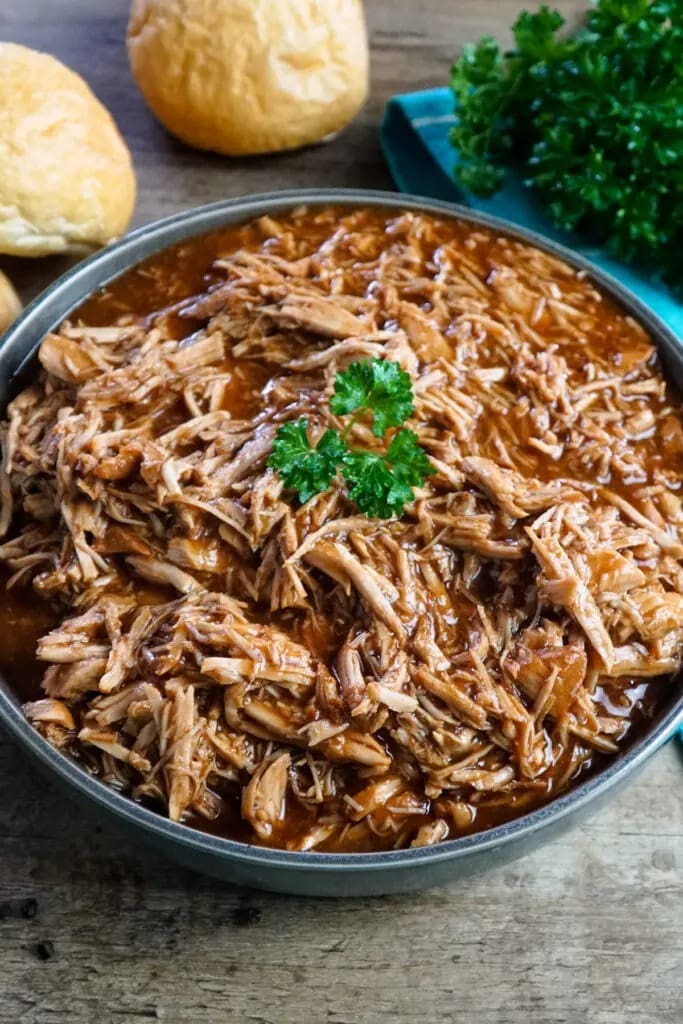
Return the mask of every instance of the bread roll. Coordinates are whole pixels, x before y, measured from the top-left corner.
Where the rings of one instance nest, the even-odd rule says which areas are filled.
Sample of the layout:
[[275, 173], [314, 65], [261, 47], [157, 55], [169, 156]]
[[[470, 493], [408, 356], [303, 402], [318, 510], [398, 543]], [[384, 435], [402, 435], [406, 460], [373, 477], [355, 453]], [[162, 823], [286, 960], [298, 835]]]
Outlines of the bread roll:
[[150, 108], [170, 132], [192, 146], [231, 155], [255, 154], [294, 148], [318, 141], [345, 126], [356, 115], [367, 94], [368, 64], [367, 40], [361, 0], [133, 0], [128, 32], [128, 48], [132, 72]]
[[135, 202], [135, 179], [130, 155], [109, 114], [84, 81], [52, 56], [14, 44], [0, 43], [0, 252], [24, 256], [36, 256], [60, 252], [81, 252], [102, 245], [126, 230]]
[[14, 321], [20, 314], [22, 307], [21, 303], [12, 285], [6, 275], [0, 271], [0, 334], [2, 334]]

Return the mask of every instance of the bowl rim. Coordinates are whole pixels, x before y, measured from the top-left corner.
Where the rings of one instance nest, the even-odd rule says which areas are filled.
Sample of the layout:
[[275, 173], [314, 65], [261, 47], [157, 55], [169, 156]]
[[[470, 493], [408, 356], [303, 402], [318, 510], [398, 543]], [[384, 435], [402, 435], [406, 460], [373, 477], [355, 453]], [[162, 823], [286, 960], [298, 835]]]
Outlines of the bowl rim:
[[[302, 205], [353, 207], [365, 206], [445, 215], [494, 230], [559, 258], [587, 275], [650, 331], [667, 361], [674, 361], [683, 378], [683, 345], [669, 327], [646, 305], [613, 277], [565, 246], [504, 220], [453, 203], [388, 191], [355, 189], [317, 188], [267, 192], [217, 202], [176, 213], [138, 229], [70, 269], [33, 300], [0, 341], [0, 388], [9, 389], [16, 376], [34, 355], [41, 339], [95, 292], [142, 261], [176, 243], [266, 214], [282, 213]], [[0, 675], [0, 720], [14, 739], [66, 783], [104, 809], [153, 837], [201, 854], [209, 854], [240, 863], [296, 871], [377, 871], [394, 867], [414, 867], [454, 860], [515, 844], [567, 818], [612, 789], [647, 760], [683, 723], [683, 693], [654, 718], [652, 725], [603, 768], [538, 809], [490, 829], [428, 847], [364, 853], [328, 853], [271, 849], [212, 835], [168, 819], [105, 785], [72, 759], [51, 746], [24, 718], [20, 703]], [[3, 394], [0, 403], [4, 411], [7, 396]]]

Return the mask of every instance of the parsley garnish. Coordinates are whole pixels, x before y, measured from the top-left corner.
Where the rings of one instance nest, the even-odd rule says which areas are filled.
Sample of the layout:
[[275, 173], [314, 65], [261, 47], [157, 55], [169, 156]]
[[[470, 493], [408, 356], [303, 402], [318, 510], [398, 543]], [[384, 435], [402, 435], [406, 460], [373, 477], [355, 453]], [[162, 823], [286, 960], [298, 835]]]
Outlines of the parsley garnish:
[[384, 518], [400, 514], [405, 504], [412, 499], [412, 487], [421, 485], [426, 476], [435, 473], [424, 450], [419, 446], [417, 437], [412, 431], [405, 429], [398, 432], [391, 441], [385, 455], [364, 451], [348, 451], [344, 456], [342, 462], [344, 477], [349, 485], [349, 495], [367, 515]]
[[316, 494], [327, 489], [336, 474], [337, 468], [346, 450], [345, 445], [337, 431], [331, 429], [324, 432], [314, 449], [308, 439], [308, 422], [306, 418], [301, 418], [295, 421], [283, 424], [277, 433], [268, 465], [277, 470], [286, 487], [290, 487], [297, 490], [300, 499], [303, 504]]
[[521, 166], [526, 185], [535, 189], [550, 218], [559, 228], [582, 231], [623, 259], [648, 264], [671, 283], [683, 288], [683, 265], [680, 254], [683, 232], [683, 11], [680, 0], [597, 0], [580, 29], [572, 34], [564, 33], [562, 15], [544, 5], [535, 13], [522, 12], [513, 28], [515, 48], [505, 54], [491, 36], [465, 47], [451, 74], [457, 122], [450, 136], [460, 155], [455, 177], [468, 190], [485, 197], [502, 186], [508, 166]]
[[342, 433], [328, 428], [314, 447], [309, 443], [307, 418], [283, 424], [277, 431], [268, 465], [277, 471], [286, 487], [295, 488], [302, 503], [328, 488], [339, 468], [349, 488], [349, 494], [363, 513], [371, 517], [386, 518], [400, 514], [413, 495], [412, 488], [421, 485], [426, 477], [436, 472], [413, 432], [407, 429], [399, 430], [391, 440], [385, 453], [347, 448], [346, 440], [353, 425], [364, 413], [371, 412], [374, 436], [383, 437], [388, 427], [399, 426], [414, 412], [411, 378], [396, 364], [386, 360], [374, 359], [352, 363], [345, 372], [337, 374], [330, 406], [335, 415], [355, 414]]
[[394, 436], [389, 445], [386, 458], [393, 467], [395, 475], [404, 483], [412, 487], [421, 485], [426, 476], [434, 474], [436, 470], [432, 467], [426, 454], [419, 444], [417, 435], [411, 430], [403, 429]]
[[373, 418], [373, 434], [381, 439], [389, 427], [401, 425], [414, 411], [411, 379], [408, 373], [404, 371], [394, 362], [376, 358], [352, 363], [345, 372], [336, 375], [334, 393], [330, 401], [330, 408], [335, 415], [343, 415], [356, 411], [360, 413], [369, 409]]

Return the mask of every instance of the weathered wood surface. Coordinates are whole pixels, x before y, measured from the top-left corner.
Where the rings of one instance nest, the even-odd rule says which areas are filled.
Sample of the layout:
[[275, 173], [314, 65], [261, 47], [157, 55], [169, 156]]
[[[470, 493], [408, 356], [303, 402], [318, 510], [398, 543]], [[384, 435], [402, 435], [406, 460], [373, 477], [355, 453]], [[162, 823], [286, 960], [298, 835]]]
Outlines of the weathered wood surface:
[[[20, 752], [0, 737], [0, 1024], [141, 1024], [150, 1020], [194, 1024], [442, 1024], [679, 1024], [683, 1021], [681, 861], [683, 857], [683, 757], [674, 744], [659, 753], [636, 781], [591, 822], [512, 866], [422, 895], [329, 903], [240, 891], [176, 868], [124, 839], [112, 827], [99, 827], [41, 778]], [[230, 161], [194, 153], [169, 139], [148, 114], [128, 76], [124, 47], [126, 0], [1, 0], [0, 37], [52, 51], [85, 75], [116, 116], [134, 152], [140, 187], [136, 224], [203, 202], [272, 188], [313, 185], [390, 186], [378, 148], [376, 128], [385, 99], [394, 92], [445, 81], [450, 61], [462, 42], [486, 30], [503, 36], [519, 5], [515, 0], [368, 0], [373, 52], [373, 85], [370, 103], [354, 125], [328, 146], [274, 158]], [[64, 260], [28, 263], [1, 262], [28, 297], [64, 268]], [[563, 3], [563, 10], [575, 14], [581, 3]]]

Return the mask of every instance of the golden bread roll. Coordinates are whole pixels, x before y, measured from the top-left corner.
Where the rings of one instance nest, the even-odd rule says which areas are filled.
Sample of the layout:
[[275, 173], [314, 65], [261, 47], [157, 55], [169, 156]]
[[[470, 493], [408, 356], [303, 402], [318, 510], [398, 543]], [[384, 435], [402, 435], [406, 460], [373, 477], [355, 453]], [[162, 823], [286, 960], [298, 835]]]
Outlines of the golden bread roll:
[[14, 321], [19, 315], [22, 309], [22, 305], [12, 285], [6, 275], [0, 271], [0, 334], [2, 334]]
[[9, 43], [0, 43], [0, 252], [24, 256], [37, 256], [60, 252], [82, 252], [100, 246], [126, 231], [135, 201], [135, 178], [130, 155], [109, 113], [96, 98], [85, 81], [50, 55]]
[[361, 0], [133, 0], [128, 31], [128, 49], [132, 72], [150, 108], [170, 132], [192, 146], [231, 155], [255, 154], [289, 149], [313, 143], [345, 126], [361, 108], [368, 91], [368, 47]]

